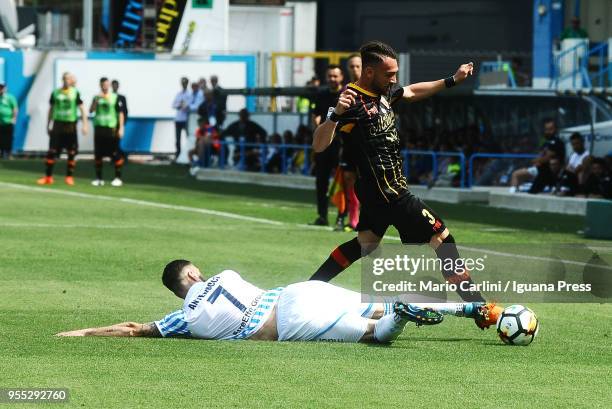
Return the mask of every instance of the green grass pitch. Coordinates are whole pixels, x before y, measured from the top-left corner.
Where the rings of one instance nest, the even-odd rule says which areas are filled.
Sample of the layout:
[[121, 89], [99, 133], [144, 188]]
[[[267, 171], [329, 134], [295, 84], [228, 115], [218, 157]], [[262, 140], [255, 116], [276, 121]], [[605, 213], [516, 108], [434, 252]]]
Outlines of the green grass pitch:
[[[49, 407], [149, 408], [368, 407], [453, 408], [498, 407], [609, 407], [612, 400], [612, 306], [595, 304], [531, 304], [542, 322], [539, 337], [530, 347], [504, 347], [492, 330], [481, 332], [469, 320], [448, 318], [442, 325], [426, 328], [409, 327], [391, 347], [330, 343], [233, 342], [171, 339], [57, 338], [52, 335], [60, 331], [130, 320], [144, 322], [155, 321], [181, 304], [162, 284], [159, 276], [166, 262], [177, 257], [193, 260], [209, 276], [229, 267], [264, 289], [307, 279], [334, 246], [352, 236], [303, 226], [314, 217], [313, 192], [193, 181], [184, 168], [128, 165], [123, 188], [93, 188], [89, 183], [94, 170], [91, 162], [79, 161], [75, 188], [63, 185], [63, 161], [58, 166], [55, 186], [42, 190], [33, 183], [43, 170], [42, 161], [0, 161], [0, 387], [69, 387], [71, 402]], [[474, 205], [431, 204], [442, 215], [459, 243], [498, 242], [502, 243], [585, 242], [576, 232], [582, 227], [580, 218], [496, 210]], [[359, 266], [353, 266], [334, 282], [351, 289], [359, 289]], [[54, 192], [78, 192], [84, 195], [68, 195]], [[257, 219], [231, 218], [235, 214]]]

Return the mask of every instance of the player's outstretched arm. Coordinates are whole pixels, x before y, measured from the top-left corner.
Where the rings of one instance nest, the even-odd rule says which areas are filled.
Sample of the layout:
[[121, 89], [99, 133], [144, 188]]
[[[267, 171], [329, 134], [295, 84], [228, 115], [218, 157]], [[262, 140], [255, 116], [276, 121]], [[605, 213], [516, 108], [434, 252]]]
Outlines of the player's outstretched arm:
[[473, 63], [471, 62], [466, 64], [461, 65], [453, 76], [446, 79], [442, 79], [435, 81], [415, 83], [404, 87], [404, 91], [403, 98], [407, 99], [410, 102], [421, 100], [429, 97], [443, 90], [449, 86], [453, 86], [462, 82], [469, 76], [473, 74]]
[[312, 147], [315, 152], [323, 152], [332, 142], [337, 124], [340, 118], [355, 102], [356, 93], [348, 88], [340, 94], [337, 105], [334, 109], [332, 114], [322, 123], [315, 130], [313, 137]]
[[68, 337], [87, 336], [103, 336], [126, 337], [162, 337], [157, 327], [153, 322], [144, 324], [133, 322], [125, 322], [109, 326], [93, 328], [89, 328], [58, 333], [56, 336]]

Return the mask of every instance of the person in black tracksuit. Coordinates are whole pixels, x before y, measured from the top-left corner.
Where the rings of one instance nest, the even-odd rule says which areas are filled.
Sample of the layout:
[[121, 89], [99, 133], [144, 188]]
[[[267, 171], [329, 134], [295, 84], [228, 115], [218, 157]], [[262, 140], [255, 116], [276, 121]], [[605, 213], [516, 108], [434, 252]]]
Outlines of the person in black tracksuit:
[[[317, 209], [318, 216], [312, 224], [326, 226], [329, 224], [328, 219], [328, 199], [327, 195], [329, 186], [329, 179], [333, 171], [338, 165], [339, 161], [340, 141], [336, 139], [323, 151], [315, 154], [314, 161], [314, 171], [316, 179]], [[344, 79], [342, 69], [337, 65], [329, 65], [327, 69], [327, 86], [316, 96], [312, 113], [312, 120], [315, 128], [325, 120], [329, 109], [335, 107], [342, 88], [343, 80]]]
[[[119, 87], [119, 81], [115, 79], [111, 81], [111, 87], [114, 93], [117, 94], [120, 113], [123, 113], [124, 121], [124, 128], [128, 118], [128, 109], [126, 97], [123, 95], [118, 93]], [[125, 162], [127, 162], [128, 153], [122, 150], [121, 146], [119, 146], [119, 151]]]

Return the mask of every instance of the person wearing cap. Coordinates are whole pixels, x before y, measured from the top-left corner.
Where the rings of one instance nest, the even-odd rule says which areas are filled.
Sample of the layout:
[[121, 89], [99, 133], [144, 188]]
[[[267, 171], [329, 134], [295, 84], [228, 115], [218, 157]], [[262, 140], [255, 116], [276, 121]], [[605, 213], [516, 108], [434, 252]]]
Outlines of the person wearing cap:
[[13, 138], [14, 125], [16, 122], [18, 111], [17, 99], [6, 91], [7, 88], [5, 83], [0, 82], [0, 158], [2, 159], [11, 157]]

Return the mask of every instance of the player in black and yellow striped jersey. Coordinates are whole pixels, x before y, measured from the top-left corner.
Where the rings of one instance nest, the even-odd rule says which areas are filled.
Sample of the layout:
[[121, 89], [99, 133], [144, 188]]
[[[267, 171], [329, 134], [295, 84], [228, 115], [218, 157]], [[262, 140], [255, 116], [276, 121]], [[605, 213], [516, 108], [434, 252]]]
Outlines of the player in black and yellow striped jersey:
[[[323, 150], [332, 142], [337, 129], [349, 135], [345, 138], [357, 164], [358, 176], [356, 191], [362, 206], [357, 230], [358, 237], [337, 247], [310, 279], [315, 280], [329, 281], [355, 261], [374, 250], [378, 246], [388, 227], [392, 225], [399, 231], [402, 242], [406, 244], [428, 243], [435, 249], [437, 256], [443, 260], [458, 260], [459, 256], [453, 237], [439, 216], [428, 206], [409, 191], [406, 178], [402, 171], [402, 161], [393, 105], [402, 98], [411, 102], [423, 99], [465, 80], [473, 72], [473, 63], [461, 65], [454, 75], [448, 78], [435, 81], [418, 83], [403, 87], [397, 84], [398, 65], [396, 53], [389, 45], [375, 41], [364, 44], [360, 50], [362, 61], [362, 77], [355, 83], [350, 84], [340, 96], [337, 105], [329, 110], [327, 120], [316, 129], [313, 141], [313, 149], [318, 152]], [[468, 271], [443, 270], [444, 278], [450, 282], [471, 281]], [[479, 293], [461, 291], [460, 296], [467, 301], [485, 301]], [[457, 263], [443, 263], [443, 265], [454, 265]]]

